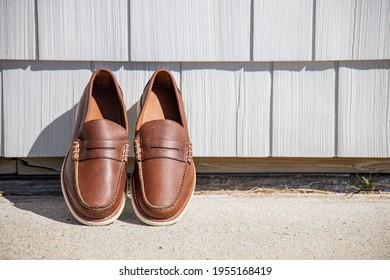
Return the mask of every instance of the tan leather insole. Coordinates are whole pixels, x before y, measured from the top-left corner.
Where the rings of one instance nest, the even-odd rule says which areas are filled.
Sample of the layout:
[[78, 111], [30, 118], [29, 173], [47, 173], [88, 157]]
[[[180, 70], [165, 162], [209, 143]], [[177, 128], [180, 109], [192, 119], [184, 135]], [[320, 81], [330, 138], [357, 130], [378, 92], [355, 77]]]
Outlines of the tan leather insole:
[[91, 101], [91, 106], [87, 121], [101, 119], [107, 119], [117, 123], [121, 125], [121, 112], [119, 100], [117, 98], [117, 94], [115, 89], [104, 87], [93, 88], [92, 100]]
[[177, 101], [174, 93], [170, 92], [173, 90], [171, 88], [163, 86], [155, 86], [149, 94], [148, 103], [145, 109], [143, 119], [143, 123], [148, 121], [166, 119], [173, 120], [181, 124], [180, 114], [179, 113]]

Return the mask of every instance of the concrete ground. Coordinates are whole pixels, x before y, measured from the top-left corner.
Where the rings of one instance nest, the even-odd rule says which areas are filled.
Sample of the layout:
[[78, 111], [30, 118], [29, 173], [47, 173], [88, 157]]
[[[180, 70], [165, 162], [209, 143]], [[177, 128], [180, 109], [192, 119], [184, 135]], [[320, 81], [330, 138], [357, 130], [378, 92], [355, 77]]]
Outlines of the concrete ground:
[[280, 192], [270, 193], [220, 192], [195, 195], [183, 220], [173, 226], [163, 227], [153, 227], [142, 224], [136, 217], [128, 199], [123, 213], [119, 219], [111, 225], [103, 227], [90, 227], [79, 224], [71, 215], [62, 197], [58, 196], [10, 196], [0, 197], [0, 259], [242, 259], [390, 259], [390, 194], [360, 194], [350, 195], [330, 193], [320, 194], [286, 193]]

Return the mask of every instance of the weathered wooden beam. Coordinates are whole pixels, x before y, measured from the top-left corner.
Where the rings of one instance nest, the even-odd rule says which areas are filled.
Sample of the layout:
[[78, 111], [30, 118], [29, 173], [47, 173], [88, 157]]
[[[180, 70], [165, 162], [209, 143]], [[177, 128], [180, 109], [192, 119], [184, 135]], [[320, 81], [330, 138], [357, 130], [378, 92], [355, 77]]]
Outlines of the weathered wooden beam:
[[[390, 173], [390, 158], [296, 158], [276, 157], [254, 158], [220, 157], [197, 157], [193, 159], [198, 173], [252, 173], [265, 174], [276, 173], [278, 174], [295, 173]], [[16, 160], [4, 159], [0, 159], [0, 174], [13, 174], [24, 175], [55, 175], [60, 173], [63, 160], [62, 156], [53, 158], [21, 158], [17, 159], [17, 168], [16, 165]], [[134, 158], [130, 156], [127, 170], [128, 174], [132, 174], [134, 163]]]

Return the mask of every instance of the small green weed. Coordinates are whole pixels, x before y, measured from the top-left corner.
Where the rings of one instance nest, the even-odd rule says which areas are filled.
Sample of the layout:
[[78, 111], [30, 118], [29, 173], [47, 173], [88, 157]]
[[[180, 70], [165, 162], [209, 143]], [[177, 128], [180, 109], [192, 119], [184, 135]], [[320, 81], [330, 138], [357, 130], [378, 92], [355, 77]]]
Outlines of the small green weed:
[[356, 175], [356, 180], [357, 180], [356, 184], [351, 185], [353, 184], [344, 183], [351, 188], [357, 193], [363, 191], [374, 191], [375, 186], [373, 185], [374, 179], [373, 174], [371, 173], [367, 175], [359, 175], [357, 172]]
[[366, 192], [380, 191], [385, 188], [389, 188], [390, 186], [389, 184], [376, 182], [380, 173], [360, 174], [360, 175], [356, 172], [356, 182], [355, 184], [343, 183], [346, 185], [351, 188], [354, 192], [354, 193], [358, 193], [363, 191]]

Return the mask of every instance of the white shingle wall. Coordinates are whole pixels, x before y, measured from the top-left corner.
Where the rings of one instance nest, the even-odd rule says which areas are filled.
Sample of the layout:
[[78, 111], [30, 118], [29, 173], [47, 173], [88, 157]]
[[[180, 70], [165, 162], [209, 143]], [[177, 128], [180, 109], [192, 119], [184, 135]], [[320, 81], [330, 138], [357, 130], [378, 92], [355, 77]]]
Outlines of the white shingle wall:
[[273, 139], [272, 156], [282, 156], [329, 157], [334, 156], [335, 110], [335, 74], [334, 63], [330, 62], [314, 63], [310, 62], [308, 63], [275, 63], [274, 69], [273, 92], [273, 118], [272, 122], [273, 130], [272, 141]]
[[130, 0], [130, 14], [131, 60], [136, 61], [246, 61], [250, 59], [250, 0], [166, 0], [162, 1], [148, 0]]
[[182, 87], [184, 98], [188, 108], [187, 112], [191, 135], [191, 139], [196, 150], [196, 154], [202, 156], [214, 156], [235, 155], [237, 147], [237, 128], [238, 122], [237, 117], [239, 93], [243, 76], [241, 65], [236, 63], [217, 64], [189, 63], [183, 65], [182, 82]]
[[354, 34], [355, 8], [356, 0], [318, 0], [316, 1], [315, 44], [315, 60], [344, 60], [353, 58]]
[[39, 51], [39, 59], [46, 60], [93, 60], [116, 61], [126, 61], [129, 59], [128, 28], [128, 0], [112, 0], [108, 1], [102, 0], [37, 0], [38, 17]]
[[315, 60], [363, 60], [390, 59], [390, 0], [316, 0], [316, 15], [315, 30], [316, 34], [315, 41]]
[[34, 0], [0, 0], [0, 59], [36, 59], [36, 49], [37, 45], [36, 38], [35, 13]]
[[390, 0], [361, 0], [356, 2], [355, 28], [354, 37], [355, 35], [353, 54], [353, 60], [376, 59], [390, 58]]
[[236, 154], [240, 156], [259, 157], [270, 156], [270, 149], [271, 99], [272, 74], [271, 69], [271, 63], [246, 63], [242, 65], [240, 81], [240, 87], [238, 92], [237, 107], [236, 111], [237, 119], [237, 141]]
[[267, 0], [254, 0], [253, 55], [254, 61], [290, 61], [311, 60], [312, 54], [313, 0], [275, 0], [271, 1]]
[[70, 142], [76, 104], [92, 72], [102, 66], [113, 70], [123, 90], [131, 129], [133, 131], [136, 114], [135, 106], [149, 77], [157, 68], [166, 68], [172, 71], [183, 93], [195, 156], [262, 157], [272, 156], [301, 157], [390, 157], [390, 0], [242, 0], [116, 0], [112, 1], [74, 0], [0, 0], [0, 98], [0, 132], [0, 155], [8, 157], [63, 156]]
[[89, 62], [53, 62], [31, 61], [3, 61], [3, 94], [3, 109], [4, 156], [8, 157], [39, 156], [47, 156], [64, 155], [70, 143], [77, 103], [92, 72]]
[[339, 117], [338, 138], [338, 156], [375, 157], [390, 157], [390, 151], [390, 61], [366, 61], [364, 65], [359, 62], [340, 62], [339, 91], [339, 102], [338, 113]]

